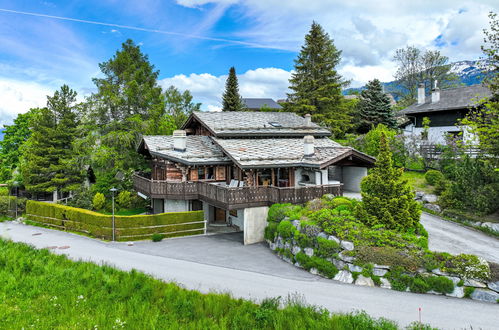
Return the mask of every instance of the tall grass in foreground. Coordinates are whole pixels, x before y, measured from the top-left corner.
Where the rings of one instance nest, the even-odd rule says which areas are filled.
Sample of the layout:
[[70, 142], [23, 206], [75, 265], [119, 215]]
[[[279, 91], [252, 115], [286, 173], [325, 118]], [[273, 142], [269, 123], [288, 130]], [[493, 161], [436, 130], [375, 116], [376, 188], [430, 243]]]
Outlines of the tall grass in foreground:
[[118, 328], [141, 329], [177, 329], [181, 328], [196, 329], [397, 329], [396, 323], [383, 319], [373, 319], [364, 313], [350, 314], [331, 314], [324, 310], [308, 306], [292, 301], [281, 310], [278, 299], [268, 299], [259, 305], [242, 299], [235, 299], [227, 294], [203, 294], [181, 288], [175, 284], [162, 282], [137, 271], [126, 272], [117, 270], [108, 266], [100, 266], [86, 262], [72, 262], [65, 257], [52, 254], [47, 250], [37, 250], [27, 245], [0, 240], [0, 328], [5, 329], [107, 329]]

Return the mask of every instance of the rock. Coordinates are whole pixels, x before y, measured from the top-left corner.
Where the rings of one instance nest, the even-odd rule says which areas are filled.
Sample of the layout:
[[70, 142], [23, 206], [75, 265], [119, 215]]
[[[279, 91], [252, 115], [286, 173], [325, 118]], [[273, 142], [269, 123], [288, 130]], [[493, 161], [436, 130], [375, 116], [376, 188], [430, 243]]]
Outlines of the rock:
[[485, 222], [480, 225], [483, 227], [485, 227], [490, 229], [494, 231], [499, 233], [499, 223], [497, 223]]
[[427, 292], [428, 294], [441, 295], [442, 295], [442, 293], [431, 290]]
[[317, 275], [318, 274], [318, 270], [315, 268], [311, 268], [309, 272], [314, 275]]
[[359, 266], [349, 263], [348, 266], [349, 270], [352, 272], [362, 272], [362, 270], [363, 268]]
[[478, 288], [485, 288], [487, 287], [486, 284], [483, 283], [472, 279], [468, 279], [464, 280], [464, 286], [468, 286]]
[[284, 249], [289, 250], [291, 249], [291, 243], [289, 242], [285, 242], [284, 245]]
[[495, 281], [497, 282], [488, 282], [487, 284], [488, 288], [494, 291], [499, 293], [499, 281]]
[[424, 206], [423, 207], [435, 212], [440, 213], [441, 211], [441, 210], [440, 206], [436, 205], [437, 204], [426, 203], [422, 205]]
[[437, 202], [437, 196], [433, 194], [426, 194], [422, 197], [422, 201], [426, 203], [433, 203]]
[[415, 200], [422, 200], [423, 196], [425, 195], [424, 192], [418, 191], [416, 191], [415, 194]]
[[302, 268], [301, 264], [297, 261], [296, 261], [294, 265], [295, 266], [299, 268]]
[[292, 260], [290, 258], [286, 257], [283, 256], [282, 259], [287, 262], [293, 264]]
[[336, 268], [340, 270], [344, 268], [346, 265], [347, 264], [343, 261], [335, 258], [332, 258], [331, 262], [333, 263]]
[[442, 271], [438, 268], [433, 270], [432, 269], [432, 273], [438, 275], [444, 276], [448, 276], [449, 274]]
[[281, 237], [278, 237], [275, 244], [276, 244], [276, 248], [282, 249], [284, 247], [284, 243]]
[[344, 251], [343, 251], [338, 254], [340, 255], [338, 255], [341, 260], [345, 262], [352, 262], [354, 259], [354, 257], [350, 256], [344, 254]]
[[391, 284], [388, 279], [384, 278], [380, 278], [381, 283], [380, 287], [383, 288], [387, 289], [391, 289]]
[[388, 270], [381, 268], [374, 268], [373, 271], [373, 275], [383, 277], [381, 276], [387, 275], [385, 274], [389, 271]]
[[338, 244], [340, 244], [341, 240], [340, 242], [340, 239], [333, 235], [329, 235], [331, 236], [328, 236], [328, 240], [334, 241]]
[[471, 299], [487, 302], [496, 303], [499, 298], [499, 294], [493, 291], [484, 289], [475, 289], [473, 293], [470, 295]]
[[451, 276], [444, 276], [446, 277], [452, 281], [455, 286], [461, 281], [461, 279], [457, 277]]
[[328, 239], [328, 235], [326, 233], [322, 232], [321, 232], [316, 236], [318, 237], [325, 238], [323, 239]]
[[306, 248], [305, 247], [304, 252], [308, 257], [312, 257], [314, 254], [314, 250], [311, 248]]
[[340, 244], [343, 249], [350, 251], [354, 250], [354, 244], [352, 242], [348, 241], [341, 241], [341, 243]]
[[302, 249], [298, 246], [293, 246], [292, 250], [291, 251], [293, 255], [295, 255], [301, 252]]
[[375, 286], [373, 281], [370, 277], [366, 277], [362, 275], [359, 275], [356, 281], [355, 280], [355, 285], [364, 286], [368, 286], [373, 287]]
[[299, 231], [301, 230], [301, 225], [300, 220], [294, 220], [291, 222], [294, 227]]
[[454, 297], [459, 298], [463, 298], [464, 296], [464, 287], [455, 286], [454, 291], [451, 293], [446, 294], [446, 296]]
[[374, 264], [374, 268], [380, 268], [389, 270], [390, 268], [390, 266], [386, 265], [382, 265]]
[[354, 280], [352, 275], [349, 271], [345, 270], [340, 270], [333, 279], [344, 283], [349, 283], [347, 284], [353, 283]]
[[276, 250], [276, 244], [271, 242], [269, 245], [269, 248], [274, 251]]

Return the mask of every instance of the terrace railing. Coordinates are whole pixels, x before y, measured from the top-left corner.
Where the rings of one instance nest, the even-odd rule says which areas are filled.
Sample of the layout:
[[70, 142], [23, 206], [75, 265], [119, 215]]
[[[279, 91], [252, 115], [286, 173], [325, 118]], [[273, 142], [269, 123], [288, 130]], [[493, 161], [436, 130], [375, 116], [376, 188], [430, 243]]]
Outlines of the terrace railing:
[[135, 190], [151, 198], [175, 199], [180, 200], [190, 200], [199, 199], [221, 208], [228, 209], [235, 209], [248, 207], [265, 206], [271, 205], [275, 203], [290, 203], [297, 204], [304, 203], [313, 199], [321, 197], [326, 194], [331, 194], [335, 196], [342, 196], [342, 184], [322, 185], [298, 187], [286, 187], [286, 188], [267, 186], [251, 187], [230, 187], [201, 181], [195, 182], [176, 182], [152, 180], [139, 175], [135, 174], [133, 178]]

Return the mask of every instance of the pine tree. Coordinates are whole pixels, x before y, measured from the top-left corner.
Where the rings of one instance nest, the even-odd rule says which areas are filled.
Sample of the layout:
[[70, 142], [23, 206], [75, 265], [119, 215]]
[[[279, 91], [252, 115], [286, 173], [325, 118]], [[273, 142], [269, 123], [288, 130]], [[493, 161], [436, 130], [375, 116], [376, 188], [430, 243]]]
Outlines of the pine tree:
[[331, 129], [335, 136], [342, 136], [351, 126], [351, 118], [348, 112], [348, 107], [344, 106], [341, 89], [348, 84], [335, 70], [341, 59], [341, 51], [337, 50], [332, 40], [318, 23], [313, 22], [310, 31], [305, 37], [305, 42], [298, 57], [295, 61], [295, 70], [290, 81], [290, 88], [293, 92], [288, 95], [288, 102], [285, 110], [294, 112], [302, 116], [308, 113], [312, 115], [313, 120]]
[[407, 180], [402, 179], [403, 168], [398, 169], [393, 167], [392, 157], [387, 140], [386, 135], [382, 132], [380, 144], [380, 150], [375, 167], [371, 171], [361, 182], [361, 188], [362, 202], [357, 209], [357, 217], [368, 225], [382, 225], [388, 229], [393, 229], [403, 231], [417, 227], [421, 212], [418, 204], [414, 199], [414, 194], [408, 184]]
[[361, 133], [365, 133], [379, 124], [383, 124], [390, 128], [396, 128], [396, 123], [393, 112], [391, 108], [390, 99], [387, 94], [384, 93], [382, 83], [377, 79], [373, 80], [368, 82], [365, 89], [360, 93], [360, 100], [358, 104], [359, 124], [358, 131]]
[[242, 111], [245, 107], [239, 93], [238, 80], [236, 74], [235, 67], [230, 67], [229, 74], [226, 83], [225, 90], [223, 96], [223, 104], [222, 111]]
[[69, 191], [78, 187], [82, 182], [82, 168], [76, 164], [72, 147], [77, 135], [78, 117], [78, 109], [76, 103], [76, 92], [70, 89], [67, 85], [63, 85], [60, 90], [55, 92], [53, 97], [47, 97], [47, 107], [37, 111], [30, 123], [32, 132], [23, 149], [23, 158], [21, 168], [24, 185], [28, 191], [36, 193], [40, 192]]

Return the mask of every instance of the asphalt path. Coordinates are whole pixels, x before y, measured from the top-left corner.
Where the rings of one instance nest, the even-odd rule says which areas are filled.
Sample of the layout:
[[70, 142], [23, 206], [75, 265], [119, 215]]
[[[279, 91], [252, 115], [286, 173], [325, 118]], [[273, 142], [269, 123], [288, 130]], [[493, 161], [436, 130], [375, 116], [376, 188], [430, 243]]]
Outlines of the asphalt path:
[[[418, 319], [418, 308], [422, 309], [422, 321], [443, 329], [497, 329], [499, 325], [499, 305], [474, 301], [427, 294], [415, 294], [377, 288], [355, 286], [315, 277], [294, 278], [226, 267], [193, 261], [177, 259], [160, 255], [134, 251], [134, 246], [128, 246], [124, 243], [109, 243], [69, 233], [8, 222], [0, 223], [0, 236], [18, 242], [26, 242], [38, 248], [59, 247], [51, 250], [58, 254], [64, 254], [74, 260], [81, 260], [110, 265], [126, 271], [136, 269], [163, 280], [176, 282], [186, 288], [198, 290], [202, 292], [229, 292], [235, 297], [259, 301], [267, 297], [282, 297], [295, 296], [310, 304], [324, 307], [333, 312], [348, 312], [364, 310], [373, 317], [383, 317], [397, 321], [399, 325], [404, 326]], [[276, 258], [275, 263], [284, 262]]]

